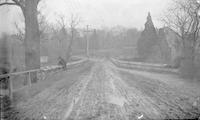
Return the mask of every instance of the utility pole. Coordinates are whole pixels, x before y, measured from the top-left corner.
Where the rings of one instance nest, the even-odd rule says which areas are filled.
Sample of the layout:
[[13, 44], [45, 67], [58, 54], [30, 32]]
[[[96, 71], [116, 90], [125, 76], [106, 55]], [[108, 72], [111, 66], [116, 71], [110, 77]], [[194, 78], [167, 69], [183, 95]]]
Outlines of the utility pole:
[[87, 25], [86, 30], [86, 54], [89, 59], [89, 44], [88, 35], [89, 29], [89, 25]]
[[89, 59], [89, 52], [90, 54], [89, 49], [90, 43], [89, 45], [88, 33], [90, 32], [94, 32], [90, 30], [89, 29], [89, 25], [86, 26], [86, 32], [85, 30], [86, 34], [86, 54]]

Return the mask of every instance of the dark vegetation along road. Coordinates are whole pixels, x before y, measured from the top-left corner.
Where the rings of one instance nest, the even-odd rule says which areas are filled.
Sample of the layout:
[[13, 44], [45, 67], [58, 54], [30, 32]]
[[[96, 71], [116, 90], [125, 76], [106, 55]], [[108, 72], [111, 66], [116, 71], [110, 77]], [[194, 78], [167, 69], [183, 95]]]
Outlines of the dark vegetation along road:
[[166, 74], [146, 72], [117, 67], [113, 65], [113, 63], [108, 60], [103, 60], [93, 59], [90, 63], [92, 67], [81, 71], [73, 76], [67, 75], [50, 87], [41, 92], [31, 99], [25, 102], [18, 104], [16, 108], [17, 113], [15, 117], [25, 120], [26, 118], [35, 119], [42, 119], [53, 120], [57, 119], [64, 120], [122, 120], [145, 119], [170, 119], [197, 118], [200, 114], [200, 105], [198, 100], [200, 95], [200, 89], [197, 84], [191, 83]]

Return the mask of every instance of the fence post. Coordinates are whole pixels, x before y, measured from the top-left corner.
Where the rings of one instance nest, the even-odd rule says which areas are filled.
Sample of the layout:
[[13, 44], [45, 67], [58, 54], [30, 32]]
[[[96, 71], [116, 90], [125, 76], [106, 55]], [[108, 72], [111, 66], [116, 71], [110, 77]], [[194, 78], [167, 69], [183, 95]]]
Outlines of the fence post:
[[32, 73], [28, 72], [28, 85], [31, 86], [31, 74]]
[[9, 96], [12, 101], [13, 99], [13, 89], [12, 76], [10, 76], [9, 80], [8, 78], [9, 86]]

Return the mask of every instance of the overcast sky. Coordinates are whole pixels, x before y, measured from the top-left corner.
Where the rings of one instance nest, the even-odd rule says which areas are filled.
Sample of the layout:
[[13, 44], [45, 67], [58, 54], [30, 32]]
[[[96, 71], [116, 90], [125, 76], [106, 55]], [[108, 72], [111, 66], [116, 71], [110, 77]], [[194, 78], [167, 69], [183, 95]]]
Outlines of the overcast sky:
[[[168, 4], [170, 0], [46, 0], [41, 3], [39, 7], [42, 11], [42, 13], [46, 15], [47, 19], [51, 22], [55, 22], [58, 15], [58, 14], [62, 14], [70, 18], [70, 15], [73, 14], [78, 15], [81, 19], [81, 26], [89, 25], [93, 28], [110, 27], [116, 26], [118, 25], [126, 27], [135, 27], [139, 29], [145, 28], [144, 27], [144, 25], [148, 11], [150, 11], [152, 16], [153, 21], [156, 27], [161, 27], [162, 25], [159, 19], [162, 14], [162, 12], [166, 9]], [[6, 31], [7, 32], [13, 31], [13, 25], [14, 21], [22, 21], [18, 16], [20, 15], [21, 11], [15, 7], [9, 10], [5, 7], [1, 7], [0, 10], [0, 32]]]

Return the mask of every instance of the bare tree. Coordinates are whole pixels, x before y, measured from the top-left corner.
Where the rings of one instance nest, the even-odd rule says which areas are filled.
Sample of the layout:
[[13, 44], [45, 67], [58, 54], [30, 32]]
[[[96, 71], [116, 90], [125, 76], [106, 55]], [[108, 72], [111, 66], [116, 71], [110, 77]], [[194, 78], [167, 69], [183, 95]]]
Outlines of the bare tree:
[[[80, 18], [76, 15], [73, 15], [72, 13], [69, 24], [70, 34], [70, 40], [68, 46], [67, 44], [66, 59], [66, 63], [68, 63], [71, 56], [72, 49], [73, 43], [75, 39], [76, 33], [77, 32], [76, 28], [80, 22]], [[67, 21], [65, 16], [61, 15], [60, 14], [58, 18], [60, 19], [57, 20], [59, 25], [61, 26], [61, 31], [65, 38], [63, 39], [66, 39], [67, 35]]]
[[68, 48], [67, 51], [67, 56], [66, 54], [67, 59], [66, 57], [67, 62], [68, 62], [71, 56], [72, 48], [73, 44], [76, 34], [77, 31], [76, 28], [80, 22], [80, 18], [76, 15], [71, 15], [71, 16], [70, 20], [71, 18], [70, 22], [71, 38], [69, 44], [67, 48]]
[[[166, 25], [179, 36], [180, 40], [178, 43], [182, 48], [182, 61], [187, 60], [187, 61], [191, 61], [190, 66], [190, 67], [194, 68], [195, 52], [196, 49], [199, 45], [198, 37], [199, 39], [200, 19], [199, 14], [200, 4], [198, 0], [174, 0], [174, 6], [169, 8], [168, 11], [163, 20]], [[187, 66], [188, 69], [188, 65], [184, 65]]]
[[175, 6], [169, 8], [168, 10], [169, 12], [165, 14], [165, 15], [164, 19], [162, 19], [165, 24], [180, 37], [182, 41], [182, 45], [185, 46], [185, 43], [188, 37], [188, 35], [193, 34], [195, 35], [193, 39], [197, 40], [198, 36], [199, 28], [199, 14], [198, 16], [200, 4], [195, 0], [174, 0]]
[[18, 40], [21, 40], [19, 41], [24, 42], [24, 37], [25, 36], [24, 32], [25, 34], [24, 29], [20, 28], [19, 24], [15, 22], [14, 25], [17, 32], [16, 35]]
[[51, 25], [47, 22], [46, 18], [40, 11], [38, 14], [38, 20], [39, 28], [39, 32], [41, 43], [45, 42], [49, 39], [48, 38], [47, 34], [50, 29], [51, 29]]
[[[41, 68], [40, 67], [40, 39], [38, 21], [37, 16], [38, 12], [37, 11], [37, 7], [39, 3], [42, 0], [0, 0], [0, 6], [8, 5], [13, 6], [17, 6], [21, 9], [25, 19], [25, 38], [24, 42], [25, 46], [25, 60], [26, 70], [35, 69]], [[32, 73], [34, 74], [31, 74], [32, 81], [36, 82], [37, 78], [37, 77], [36, 73]]]
[[63, 15], [58, 15], [57, 23], [58, 23], [60, 27], [60, 31], [63, 33], [60, 33], [64, 35], [64, 38], [60, 39], [59, 38], [59, 43], [61, 46], [61, 41], [62, 39], [66, 39], [67, 37], [67, 22], [65, 21], [67, 21], [65, 16]]

